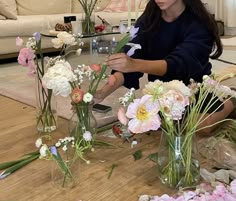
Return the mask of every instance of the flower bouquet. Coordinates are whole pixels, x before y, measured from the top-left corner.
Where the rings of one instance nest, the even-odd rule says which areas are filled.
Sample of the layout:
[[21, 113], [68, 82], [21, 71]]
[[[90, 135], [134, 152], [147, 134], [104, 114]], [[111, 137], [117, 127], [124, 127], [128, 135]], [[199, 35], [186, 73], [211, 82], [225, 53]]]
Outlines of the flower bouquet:
[[[121, 97], [121, 101], [124, 105], [128, 104], [127, 111], [120, 109], [118, 118], [123, 124], [127, 124], [130, 131], [134, 133], [143, 133], [151, 130], [155, 131], [160, 128], [163, 134], [162, 136], [161, 143], [165, 139], [167, 146], [162, 149], [162, 145], [159, 148], [158, 156], [156, 161], [158, 165], [159, 172], [159, 176], [162, 182], [172, 187], [189, 186], [196, 184], [199, 178], [199, 172], [200, 166], [198, 161], [193, 158], [193, 141], [195, 134], [206, 127], [199, 127], [213, 113], [217, 111], [224, 103], [227, 100], [232, 97], [236, 97], [236, 93], [228, 87], [222, 85], [217, 81], [208, 76], [203, 76], [203, 83], [197, 83], [191, 80], [189, 86], [187, 86], [181, 81], [175, 80], [168, 82], [163, 82], [159, 80], [148, 83], [143, 90], [144, 95], [140, 99], [135, 99], [133, 95], [129, 93], [129, 96]], [[219, 105], [215, 103], [219, 100], [223, 101]], [[226, 119], [216, 123], [216, 124], [228, 120]]]
[[[70, 96], [72, 105], [76, 115], [75, 125], [72, 131], [71, 135], [75, 137], [77, 143], [81, 138], [84, 133], [88, 131], [92, 133], [92, 135], [96, 133], [95, 131], [96, 127], [95, 121], [92, 115], [91, 109], [93, 102], [93, 97], [101, 81], [108, 78], [108, 84], [112, 85], [116, 79], [114, 75], [110, 75], [109, 79], [106, 73], [107, 65], [105, 64], [78, 65], [76, 68], [72, 68], [69, 62], [64, 59], [58, 59], [47, 71], [44, 75], [42, 81], [47, 88], [52, 90], [55, 95], [60, 95], [65, 97]], [[135, 37], [135, 35], [138, 30], [137, 28], [132, 27], [128, 33], [124, 37], [117, 45], [115, 49], [115, 53], [120, 51], [128, 42], [131, 38]]]
[[[57, 125], [56, 107], [56, 103], [52, 94], [52, 90], [43, 87], [42, 82], [42, 78], [46, 70], [45, 62], [41, 47], [41, 38], [40, 33], [36, 32], [33, 37], [29, 38], [24, 47], [20, 50], [18, 58], [18, 63], [25, 67], [29, 67], [29, 72], [27, 73], [31, 76], [35, 76], [36, 86], [35, 84], [36, 90], [36, 102], [37, 122], [37, 127], [38, 131], [43, 132], [50, 132], [56, 129]], [[16, 45], [23, 46], [24, 42], [20, 37], [16, 37]]]
[[[92, 148], [89, 142], [90, 142], [92, 138], [91, 133], [86, 132], [76, 145], [74, 137], [66, 137], [57, 141], [55, 145], [49, 146], [46, 144], [44, 144], [42, 138], [37, 139], [36, 143], [35, 143], [39, 150], [40, 155], [39, 158], [53, 161], [52, 166], [52, 170], [51, 174], [53, 185], [63, 188], [72, 188], [78, 183], [79, 179], [79, 158], [84, 159], [89, 165], [89, 161], [84, 158], [83, 155], [85, 151]], [[80, 145], [83, 144], [83, 146]]]

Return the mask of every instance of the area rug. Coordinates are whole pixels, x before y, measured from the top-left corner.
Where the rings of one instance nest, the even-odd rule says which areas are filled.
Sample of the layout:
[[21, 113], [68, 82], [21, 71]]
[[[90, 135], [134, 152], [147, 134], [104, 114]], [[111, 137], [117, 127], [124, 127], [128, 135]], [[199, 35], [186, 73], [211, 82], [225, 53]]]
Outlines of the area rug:
[[223, 38], [221, 39], [223, 46], [236, 46], [236, 37], [232, 37], [228, 38]]
[[[27, 76], [27, 68], [23, 67], [16, 63], [10, 63], [6, 64], [0, 64], [0, 95], [2, 95], [32, 106], [35, 106], [35, 99], [34, 78]], [[122, 97], [127, 90], [123, 86], [117, 90], [111, 95], [106, 98], [102, 103], [108, 105], [112, 107], [112, 111], [103, 114], [103, 113], [94, 112], [95, 118], [97, 119], [98, 127], [111, 123], [117, 120], [117, 111], [120, 105], [119, 102], [119, 97]], [[63, 118], [70, 119], [72, 115], [71, 108], [70, 99], [61, 97], [62, 96], [57, 96], [57, 107], [58, 115]], [[232, 73], [236, 74], [236, 66], [231, 65], [214, 60], [210, 62], [212, 62], [213, 66], [213, 71], [218, 77]], [[236, 62], [236, 58], [235, 57], [236, 51], [225, 51], [221, 58], [232, 61], [232, 62]], [[141, 80], [141, 89], [145, 85], [146, 81], [145, 75]], [[140, 94], [141, 90], [137, 93]], [[225, 78], [229, 78], [226, 75]]]

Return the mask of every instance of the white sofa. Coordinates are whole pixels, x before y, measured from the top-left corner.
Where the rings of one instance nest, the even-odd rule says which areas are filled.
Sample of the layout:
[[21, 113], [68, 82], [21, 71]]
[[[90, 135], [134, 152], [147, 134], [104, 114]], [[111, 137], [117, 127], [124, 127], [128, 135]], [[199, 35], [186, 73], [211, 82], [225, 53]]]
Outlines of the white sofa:
[[[78, 0], [39, 0], [0, 0], [0, 59], [15, 57], [19, 51], [19, 47], [16, 47], [15, 42], [16, 37], [19, 36], [26, 40], [31, 37], [34, 32], [39, 32], [55, 28], [56, 23], [64, 23], [64, 16], [75, 16], [78, 18], [82, 18], [82, 10]], [[95, 15], [106, 19], [109, 23], [114, 24], [119, 24], [121, 20], [126, 20], [128, 16], [127, 10], [126, 12], [113, 13], [115, 12], [105, 12], [104, 9], [110, 2], [110, 0], [99, 0], [95, 10]], [[51, 38], [49, 37], [44, 37], [42, 41], [42, 47], [47, 51], [54, 51], [52, 47]], [[96, 24], [101, 24], [101, 22], [96, 16], [95, 21]], [[142, 12], [141, 10], [139, 14]], [[134, 16], [134, 12], [132, 15]]]

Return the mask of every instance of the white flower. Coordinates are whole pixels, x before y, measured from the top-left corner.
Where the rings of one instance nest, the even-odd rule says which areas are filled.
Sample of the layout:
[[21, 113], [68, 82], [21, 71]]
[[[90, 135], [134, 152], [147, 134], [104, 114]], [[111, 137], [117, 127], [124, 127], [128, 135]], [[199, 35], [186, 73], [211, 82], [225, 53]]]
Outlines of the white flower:
[[56, 147], [60, 147], [61, 146], [61, 142], [57, 142], [55, 145]]
[[46, 157], [47, 155], [48, 146], [45, 144], [43, 144], [40, 149], [39, 151], [40, 153], [40, 157]]
[[42, 144], [42, 139], [40, 138], [38, 138], [35, 143], [35, 145], [38, 149]]
[[141, 49], [141, 45], [140, 44], [128, 43], [126, 44], [132, 47], [130, 49], [126, 54], [129, 56], [132, 56], [135, 52], [135, 50], [140, 49]]
[[77, 80], [76, 76], [74, 74], [70, 65], [67, 61], [59, 60], [58, 62], [57, 60], [54, 66], [50, 67], [43, 77], [42, 81], [45, 86], [49, 89], [52, 89], [54, 94], [56, 95], [60, 95], [65, 97], [69, 95], [71, 92], [71, 87], [69, 83]]
[[65, 144], [62, 148], [63, 151], [67, 151], [67, 146]]
[[150, 199], [151, 199], [149, 195], [142, 195], [140, 196], [138, 201], [150, 201]]
[[92, 139], [92, 135], [90, 131], [86, 131], [83, 135], [83, 137], [85, 140], [86, 141], [91, 141]]
[[87, 92], [85, 95], [84, 93], [83, 100], [86, 104], [87, 103], [91, 102], [93, 98], [93, 95]]
[[52, 41], [54, 47], [57, 48], [61, 48], [64, 44], [69, 45], [75, 45], [76, 43], [75, 38], [72, 34], [68, 34], [70, 33], [63, 31], [65, 32], [60, 32], [57, 36], [57, 38], [53, 38]]
[[80, 48], [76, 50], [76, 55], [79, 56], [81, 55], [82, 49]]
[[191, 96], [191, 92], [190, 88], [185, 85], [182, 81], [177, 80], [173, 80], [169, 82], [164, 82], [163, 85], [164, 88], [173, 90], [178, 91], [184, 95], [185, 96], [189, 96], [187, 97]]

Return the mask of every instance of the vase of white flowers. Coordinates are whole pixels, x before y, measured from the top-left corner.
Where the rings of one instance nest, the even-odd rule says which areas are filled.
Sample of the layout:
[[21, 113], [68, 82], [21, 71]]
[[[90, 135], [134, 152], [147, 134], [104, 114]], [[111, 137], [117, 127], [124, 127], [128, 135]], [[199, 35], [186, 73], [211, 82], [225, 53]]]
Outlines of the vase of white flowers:
[[70, 141], [66, 140], [62, 142], [60, 142], [63, 149], [55, 149], [51, 146], [51, 151], [53, 159], [51, 165], [51, 178], [53, 186], [57, 188], [73, 188], [79, 183], [80, 179], [80, 161], [78, 155], [77, 155], [74, 147], [74, 143], [70, 145], [69, 143], [74, 141]]
[[52, 90], [44, 88], [42, 84], [42, 77], [40, 73], [37, 73], [35, 77], [35, 85], [36, 105], [36, 126], [38, 131], [43, 133], [47, 132], [51, 132], [55, 130], [57, 125], [57, 105], [56, 98], [52, 92]]
[[87, 139], [86, 144], [92, 144], [90, 145], [91, 147], [94, 140], [95, 140], [97, 124], [96, 120], [92, 112], [92, 104], [91, 104], [81, 103], [83, 104], [73, 105], [74, 111], [72, 116], [69, 122], [69, 131], [71, 136], [75, 137], [76, 141], [79, 140], [84, 137]]

